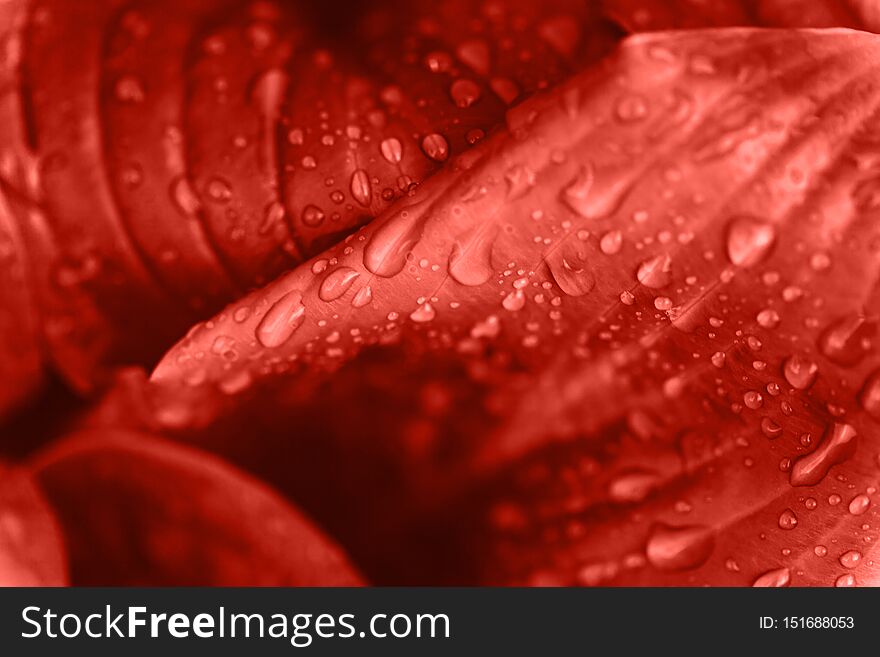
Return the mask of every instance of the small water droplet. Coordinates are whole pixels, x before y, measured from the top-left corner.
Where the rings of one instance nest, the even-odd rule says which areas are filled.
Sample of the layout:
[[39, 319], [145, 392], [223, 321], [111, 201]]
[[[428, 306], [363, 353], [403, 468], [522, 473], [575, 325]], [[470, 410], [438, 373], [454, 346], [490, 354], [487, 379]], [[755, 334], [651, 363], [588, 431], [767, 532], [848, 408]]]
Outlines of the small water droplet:
[[426, 302], [420, 306], [410, 314], [410, 319], [417, 323], [424, 323], [432, 321], [435, 317], [436, 313], [433, 307], [430, 303]]
[[837, 364], [845, 366], [852, 366], [857, 364], [871, 351], [874, 338], [877, 330], [877, 323], [859, 314], [852, 314], [838, 320], [830, 325], [820, 336], [819, 344], [822, 354]]
[[190, 184], [189, 180], [184, 176], [179, 176], [172, 181], [171, 186], [171, 197], [175, 206], [181, 213], [184, 217], [191, 217], [197, 213], [201, 207], [201, 202]]
[[424, 137], [421, 144], [423, 151], [429, 158], [438, 162], [442, 162], [446, 160], [449, 154], [449, 148], [448, 143], [444, 137], [437, 133], [432, 133]]
[[798, 355], [793, 355], [784, 361], [783, 371], [786, 381], [793, 387], [800, 390], [805, 390], [811, 387], [817, 378], [818, 372], [818, 365], [808, 358]]
[[666, 254], [662, 254], [644, 261], [640, 264], [636, 275], [639, 282], [646, 287], [656, 289], [666, 287], [671, 281], [671, 258]]
[[651, 565], [658, 569], [670, 571], [692, 569], [702, 565], [710, 556], [714, 548], [714, 534], [704, 526], [687, 526], [675, 527], [663, 524], [657, 524], [652, 529], [646, 545], [646, 556]]
[[328, 274], [324, 279], [319, 290], [319, 296], [323, 301], [328, 302], [336, 300], [345, 294], [359, 276], [358, 272], [348, 267], [339, 267]]
[[789, 586], [791, 579], [791, 573], [789, 568], [780, 568], [766, 572], [757, 578], [753, 583], [753, 587], [772, 587], [776, 588]]
[[778, 520], [779, 527], [784, 530], [791, 530], [795, 529], [798, 523], [798, 520], [793, 510], [789, 508], [783, 511]]
[[791, 469], [790, 482], [792, 486], [813, 486], [819, 483], [827, 474], [831, 467], [844, 461], [850, 457], [855, 450], [858, 434], [852, 425], [841, 423], [835, 423], [819, 445], [813, 452], [799, 458]]
[[880, 419], [880, 368], [871, 373], [866, 380], [859, 395], [859, 401], [863, 409], [870, 415], [876, 419]]
[[621, 251], [623, 240], [621, 230], [612, 230], [605, 233], [600, 240], [599, 246], [603, 254], [610, 255], [615, 255]]
[[844, 567], [850, 569], [856, 568], [861, 562], [863, 554], [857, 550], [849, 550], [840, 555], [839, 560], [840, 564]]
[[365, 286], [356, 293], [351, 302], [353, 307], [360, 308], [370, 303], [373, 297], [371, 287], [369, 286]]
[[638, 470], [620, 474], [611, 481], [608, 488], [609, 498], [613, 501], [619, 503], [636, 503], [644, 500], [647, 496], [661, 481], [660, 477], [655, 473], [647, 471]]
[[838, 577], [835, 581], [835, 587], [855, 587], [857, 582], [854, 575], [850, 573], [846, 573]]
[[458, 58], [480, 76], [484, 76], [488, 75], [490, 68], [490, 55], [489, 48], [485, 41], [477, 39], [471, 39], [461, 43], [456, 50], [456, 54]]
[[471, 106], [479, 100], [481, 96], [481, 91], [479, 85], [473, 81], [468, 79], [458, 79], [452, 83], [450, 90], [450, 94], [454, 103], [460, 108], [467, 108]]
[[302, 301], [302, 293], [296, 289], [285, 294], [275, 302], [262, 319], [256, 329], [255, 334], [260, 344], [267, 348], [276, 348], [289, 340], [305, 319], [305, 307]]
[[853, 515], [861, 515], [867, 512], [871, 505], [870, 498], [865, 494], [859, 494], [852, 499], [849, 505], [849, 512]]
[[383, 140], [380, 145], [380, 150], [384, 158], [389, 162], [393, 164], [397, 164], [401, 162], [403, 153], [403, 148], [401, 142], [397, 139], [392, 137]]
[[592, 163], [581, 167], [578, 173], [562, 190], [562, 199], [565, 204], [584, 219], [599, 219], [607, 217], [615, 212], [622, 202], [629, 189], [630, 183], [629, 179], [616, 175], [599, 175]]
[[739, 267], [751, 267], [766, 258], [775, 243], [776, 237], [776, 228], [771, 224], [753, 217], [744, 216], [735, 218], [728, 224], [727, 235], [727, 252], [731, 263]]
[[302, 223], [310, 227], [318, 227], [324, 220], [325, 216], [323, 211], [315, 205], [309, 204], [303, 210], [301, 216]]
[[364, 169], [357, 169], [352, 174], [350, 182], [350, 191], [355, 200], [363, 206], [369, 206], [372, 198], [372, 190], [368, 174]]
[[517, 289], [506, 296], [502, 302], [502, 306], [507, 310], [512, 312], [521, 310], [525, 305], [525, 295], [521, 289]]

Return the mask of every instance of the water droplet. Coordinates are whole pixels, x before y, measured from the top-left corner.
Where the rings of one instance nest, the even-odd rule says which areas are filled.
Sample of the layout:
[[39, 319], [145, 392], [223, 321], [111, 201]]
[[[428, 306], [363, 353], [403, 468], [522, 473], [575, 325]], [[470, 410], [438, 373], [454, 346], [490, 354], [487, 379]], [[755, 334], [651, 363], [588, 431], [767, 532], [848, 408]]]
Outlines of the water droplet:
[[838, 577], [835, 581], [835, 587], [856, 587], [856, 580], [854, 575], [850, 573], [846, 573]]
[[532, 188], [535, 184], [536, 180], [535, 173], [530, 169], [522, 165], [516, 165], [508, 169], [505, 175], [508, 188], [508, 198], [514, 200], [525, 196]]
[[570, 296], [576, 297], [584, 295], [591, 291], [595, 285], [595, 278], [588, 269], [582, 254], [571, 248], [561, 248], [548, 253], [545, 259], [552, 275], [557, 284], [563, 292]]
[[481, 95], [481, 91], [479, 85], [473, 81], [468, 79], [458, 79], [452, 83], [450, 90], [450, 94], [454, 103], [460, 108], [467, 108], [471, 106], [479, 100]]
[[403, 150], [401, 142], [397, 139], [392, 137], [383, 140], [380, 145], [380, 150], [384, 158], [389, 162], [393, 164], [397, 164], [402, 160]]
[[640, 283], [646, 287], [656, 289], [666, 287], [671, 281], [671, 258], [666, 254], [662, 254], [641, 262], [637, 271], [637, 278]]
[[647, 102], [643, 95], [636, 94], [627, 94], [618, 100], [615, 109], [615, 113], [618, 120], [624, 123], [633, 123], [641, 121], [647, 116], [648, 110]]
[[850, 569], [856, 568], [861, 563], [862, 557], [862, 553], [857, 550], [849, 550], [840, 555], [839, 560], [840, 564], [844, 567]]
[[324, 220], [325, 216], [323, 211], [315, 205], [309, 204], [302, 210], [301, 219], [303, 224], [310, 227], [318, 227]]
[[285, 294], [275, 302], [262, 319], [256, 329], [255, 334], [260, 344], [267, 348], [275, 348], [288, 341], [305, 319], [305, 307], [302, 302], [302, 293], [296, 289]]
[[585, 219], [598, 219], [606, 217], [615, 212], [622, 202], [629, 188], [630, 181], [624, 177], [612, 175], [599, 176], [593, 166], [589, 164], [581, 167], [578, 173], [562, 190], [562, 200], [571, 209]]
[[451, 277], [458, 283], [468, 286], [477, 286], [486, 283], [494, 273], [491, 263], [491, 251], [498, 232], [498, 227], [485, 221], [458, 238], [453, 245], [448, 262], [448, 269]]
[[662, 524], [658, 524], [653, 527], [649, 536], [646, 547], [646, 556], [651, 565], [660, 570], [682, 570], [696, 568], [705, 562], [711, 554], [714, 547], [714, 537], [712, 532], [704, 526], [689, 526], [675, 527]]
[[189, 180], [184, 176], [179, 176], [172, 181], [171, 186], [171, 198], [176, 208], [186, 217], [191, 217], [198, 212], [201, 207], [201, 202], [190, 184]]
[[741, 267], [751, 267], [766, 258], [773, 246], [776, 238], [776, 231], [773, 225], [752, 217], [745, 216], [735, 218], [728, 224], [727, 235], [727, 253], [732, 264]]
[[868, 376], [859, 395], [859, 401], [861, 405], [867, 413], [876, 419], [880, 419], [880, 368]]
[[779, 324], [780, 320], [779, 314], [774, 309], [766, 309], [759, 312], [756, 319], [759, 325], [764, 328], [770, 329], [774, 328]]
[[608, 491], [610, 500], [619, 503], [635, 503], [644, 500], [647, 496], [661, 481], [660, 477], [655, 473], [647, 471], [638, 470], [621, 474], [614, 478], [609, 485]]
[[430, 303], [426, 302], [420, 306], [410, 314], [410, 319], [417, 323], [423, 323], [432, 321], [435, 317], [436, 313], [433, 307]]
[[525, 305], [525, 295], [521, 289], [517, 289], [506, 296], [502, 302], [502, 306], [507, 310], [512, 312], [521, 310]]
[[339, 267], [328, 274], [324, 279], [319, 290], [319, 296], [323, 301], [328, 302], [336, 300], [345, 294], [359, 276], [358, 272], [348, 267]]
[[799, 458], [795, 463], [791, 471], [790, 482], [792, 486], [813, 486], [819, 483], [827, 474], [831, 467], [844, 461], [850, 457], [855, 450], [858, 435], [854, 427], [848, 424], [840, 423], [835, 423], [830, 432], [813, 452]]
[[861, 515], [867, 512], [871, 505], [870, 498], [865, 494], [859, 494], [852, 499], [849, 505], [849, 512], [853, 515]]
[[811, 387], [817, 378], [818, 372], [818, 365], [813, 361], [799, 355], [793, 355], [784, 361], [783, 371], [786, 381], [793, 387], [800, 390], [805, 390]]
[[785, 587], [790, 584], [791, 576], [791, 571], [787, 568], [780, 568], [766, 572], [757, 578], [753, 583], [753, 587], [770, 587], [774, 588]]
[[369, 206], [372, 198], [372, 191], [369, 177], [366, 171], [362, 169], [357, 169], [352, 174], [350, 182], [350, 188], [352, 196], [363, 206]]
[[375, 229], [364, 251], [364, 265], [373, 274], [384, 277], [391, 277], [402, 271], [405, 266], [407, 253], [413, 248], [420, 238], [423, 225], [423, 217], [418, 213], [411, 210], [402, 210], [391, 217]]
[[517, 99], [520, 94], [520, 90], [516, 83], [508, 78], [494, 77], [489, 81], [489, 85], [494, 94], [507, 105], [511, 104]]
[[724, 366], [726, 359], [726, 354], [720, 351], [714, 353], [711, 358], [711, 363], [717, 368], [721, 368]]
[[360, 308], [368, 304], [372, 301], [372, 291], [370, 286], [365, 286], [356, 293], [351, 302], [353, 307]]
[[599, 246], [603, 254], [610, 255], [615, 255], [621, 251], [623, 240], [621, 230], [612, 230], [605, 233], [600, 240]]
[[781, 426], [769, 417], [764, 417], [761, 422], [761, 430], [768, 438], [773, 439], [777, 438], [784, 432]]
[[791, 530], [795, 529], [798, 523], [798, 520], [793, 510], [789, 508], [782, 512], [778, 520], [778, 524], [781, 529], [787, 530]]
[[208, 182], [206, 189], [207, 195], [214, 201], [221, 203], [225, 203], [229, 201], [232, 195], [232, 191], [228, 183], [223, 179], [215, 177]]
[[437, 133], [433, 133], [424, 137], [421, 144], [423, 150], [426, 155], [433, 160], [440, 162], [445, 161], [449, 154], [449, 147], [445, 138], [441, 135]]
[[125, 103], [140, 103], [144, 101], [145, 97], [145, 92], [141, 81], [136, 77], [129, 75], [125, 75], [118, 79], [115, 86], [115, 95], [118, 100]]
[[877, 323], [857, 314], [852, 314], [838, 320], [830, 325], [820, 336], [819, 344], [821, 352], [828, 358], [839, 365], [852, 366], [860, 362], [870, 351], [872, 347], [872, 342], [877, 330]]

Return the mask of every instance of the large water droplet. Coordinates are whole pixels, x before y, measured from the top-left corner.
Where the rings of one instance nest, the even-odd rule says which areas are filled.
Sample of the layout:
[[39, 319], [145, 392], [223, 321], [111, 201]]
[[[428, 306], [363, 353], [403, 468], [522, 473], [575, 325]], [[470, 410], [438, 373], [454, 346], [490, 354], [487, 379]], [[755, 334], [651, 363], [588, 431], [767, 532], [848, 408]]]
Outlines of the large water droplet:
[[646, 287], [656, 289], [666, 287], [671, 281], [671, 259], [668, 254], [662, 254], [641, 262], [636, 275], [639, 282]]
[[368, 304], [372, 301], [372, 291], [370, 286], [365, 286], [356, 293], [351, 302], [353, 307], [360, 308]]
[[780, 568], [766, 572], [757, 578], [753, 583], [753, 587], [785, 587], [790, 584], [791, 574], [789, 568]]
[[852, 366], [858, 363], [871, 351], [873, 342], [877, 329], [877, 323], [859, 314], [851, 314], [840, 319], [831, 324], [820, 336], [819, 343], [821, 353], [837, 364], [845, 366]]
[[818, 367], [815, 362], [799, 355], [793, 355], [784, 361], [783, 371], [786, 381], [793, 387], [800, 390], [805, 390], [812, 386], [817, 377], [818, 371]]
[[752, 217], [744, 216], [731, 219], [727, 229], [727, 251], [730, 261], [735, 265], [741, 267], [750, 267], [765, 259], [773, 247], [776, 237], [776, 229], [772, 224]]
[[830, 431], [830, 435], [826, 434], [819, 446], [811, 453], [801, 457], [795, 462], [791, 471], [790, 480], [791, 486], [813, 486], [819, 483], [827, 474], [831, 467], [844, 461], [850, 457], [855, 450], [858, 434], [852, 425], [841, 423], [835, 423]]
[[384, 277], [391, 277], [402, 271], [406, 263], [406, 255], [420, 239], [424, 221], [421, 213], [410, 210], [402, 210], [392, 216], [381, 225], [377, 227], [370, 239], [364, 251], [364, 265], [373, 274]]
[[344, 295], [358, 277], [360, 273], [348, 267], [339, 267], [328, 274], [324, 279], [319, 290], [319, 297], [324, 301], [329, 302], [337, 299]]
[[580, 168], [577, 175], [562, 189], [562, 201], [575, 212], [586, 219], [598, 219], [606, 217], [615, 212], [620, 205], [629, 188], [629, 183], [627, 179], [612, 175], [599, 175], [592, 163]]
[[477, 286], [486, 283], [494, 273], [491, 262], [491, 254], [493, 245], [498, 233], [497, 226], [484, 222], [458, 238], [453, 245], [450, 255], [448, 265], [449, 274], [458, 283], [468, 286]]
[[265, 348], [275, 348], [286, 342], [305, 320], [305, 307], [302, 302], [302, 293], [296, 289], [287, 293], [275, 302], [257, 326], [255, 333], [257, 339]]
[[708, 528], [701, 526], [688, 526], [674, 527], [659, 523], [652, 528], [646, 547], [646, 556], [651, 565], [661, 570], [683, 570], [696, 568], [705, 562], [711, 554], [714, 548], [714, 535]]

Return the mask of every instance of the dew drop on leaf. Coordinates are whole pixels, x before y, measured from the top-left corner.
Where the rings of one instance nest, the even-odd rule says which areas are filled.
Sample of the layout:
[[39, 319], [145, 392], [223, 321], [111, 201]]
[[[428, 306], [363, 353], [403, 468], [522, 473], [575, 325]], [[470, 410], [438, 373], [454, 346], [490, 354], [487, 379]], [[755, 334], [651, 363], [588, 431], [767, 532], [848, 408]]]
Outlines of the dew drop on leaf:
[[369, 206], [372, 198], [372, 191], [368, 174], [364, 169], [357, 169], [352, 174], [350, 182], [350, 190], [353, 197], [357, 202], [364, 206]]
[[292, 290], [276, 301], [261, 320], [255, 331], [255, 335], [261, 345], [267, 348], [275, 348], [286, 342], [290, 338], [303, 322], [305, 318], [305, 307], [302, 301], [302, 293], [297, 290]]
[[784, 530], [791, 530], [795, 529], [798, 523], [798, 520], [793, 510], [789, 508], [783, 511], [779, 517], [778, 522], [779, 527]]
[[869, 510], [871, 504], [870, 499], [866, 494], [859, 494], [850, 501], [849, 507], [849, 512], [853, 515], [861, 515], [865, 513]]
[[862, 553], [857, 550], [850, 550], [841, 554], [839, 558], [840, 564], [844, 567], [850, 569], [856, 568], [862, 562]]
[[783, 373], [787, 382], [793, 387], [799, 390], [805, 390], [811, 387], [815, 381], [818, 373], [818, 365], [813, 361], [798, 355], [793, 355], [785, 360], [783, 367]]
[[421, 143], [422, 149], [429, 158], [438, 162], [442, 162], [446, 160], [449, 154], [449, 147], [445, 138], [441, 135], [437, 133], [433, 133], [424, 137]]
[[850, 457], [855, 449], [858, 435], [853, 425], [842, 423], [835, 423], [819, 445], [814, 451], [799, 458], [794, 464], [791, 471], [790, 482], [792, 486], [814, 486], [824, 479], [831, 467], [844, 461]]
[[668, 254], [662, 254], [644, 261], [640, 264], [636, 273], [637, 280], [646, 287], [654, 289], [666, 287], [671, 281], [671, 259]]
[[772, 248], [776, 238], [776, 231], [773, 225], [764, 221], [751, 217], [743, 216], [732, 219], [728, 225], [726, 246], [729, 259], [731, 263], [739, 267], [750, 267], [763, 260], [769, 253]]
[[336, 300], [345, 294], [359, 276], [358, 272], [348, 267], [339, 267], [328, 274], [324, 279], [319, 289], [319, 296], [323, 301], [328, 302]]
[[835, 363], [845, 366], [852, 366], [857, 364], [870, 352], [877, 329], [877, 324], [858, 314], [851, 314], [832, 323], [820, 336], [819, 344], [822, 354]]
[[789, 568], [780, 568], [766, 572], [757, 578], [753, 583], [753, 587], [771, 587], [776, 588], [789, 586], [791, 579], [791, 573]]
[[714, 548], [714, 535], [708, 528], [696, 525], [676, 527], [663, 524], [656, 524], [652, 529], [646, 545], [646, 555], [649, 563], [657, 569], [670, 571], [692, 569], [698, 567], [708, 559]]

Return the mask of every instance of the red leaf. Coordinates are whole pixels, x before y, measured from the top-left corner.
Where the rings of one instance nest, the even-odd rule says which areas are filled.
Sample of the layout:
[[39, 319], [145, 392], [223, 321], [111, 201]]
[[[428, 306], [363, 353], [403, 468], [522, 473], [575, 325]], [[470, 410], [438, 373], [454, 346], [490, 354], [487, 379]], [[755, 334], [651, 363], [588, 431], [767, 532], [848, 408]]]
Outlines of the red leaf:
[[629, 39], [607, 63], [508, 114], [508, 127], [436, 175], [361, 232], [198, 327], [166, 356], [152, 375], [163, 421], [176, 428], [211, 421], [246, 398], [253, 412], [273, 413], [273, 401], [261, 391], [299, 385], [354, 358], [364, 345], [401, 343], [480, 362], [472, 368], [492, 390], [495, 424], [422, 486], [442, 484], [459, 539], [472, 544], [476, 568], [486, 581], [669, 584], [750, 584], [768, 571], [775, 582], [822, 585], [874, 582], [876, 463], [876, 310], [878, 306], [874, 151], [876, 37], [865, 33], [731, 30], [645, 36]]
[[26, 472], [0, 463], [0, 586], [61, 586], [67, 584], [67, 567], [65, 551], [57, 520], [32, 479]]
[[73, 584], [79, 585], [357, 585], [361, 579], [338, 548], [272, 490], [214, 457], [143, 434], [120, 432], [86, 432], [67, 439], [40, 454], [32, 463], [37, 477], [57, 511], [69, 544]]

